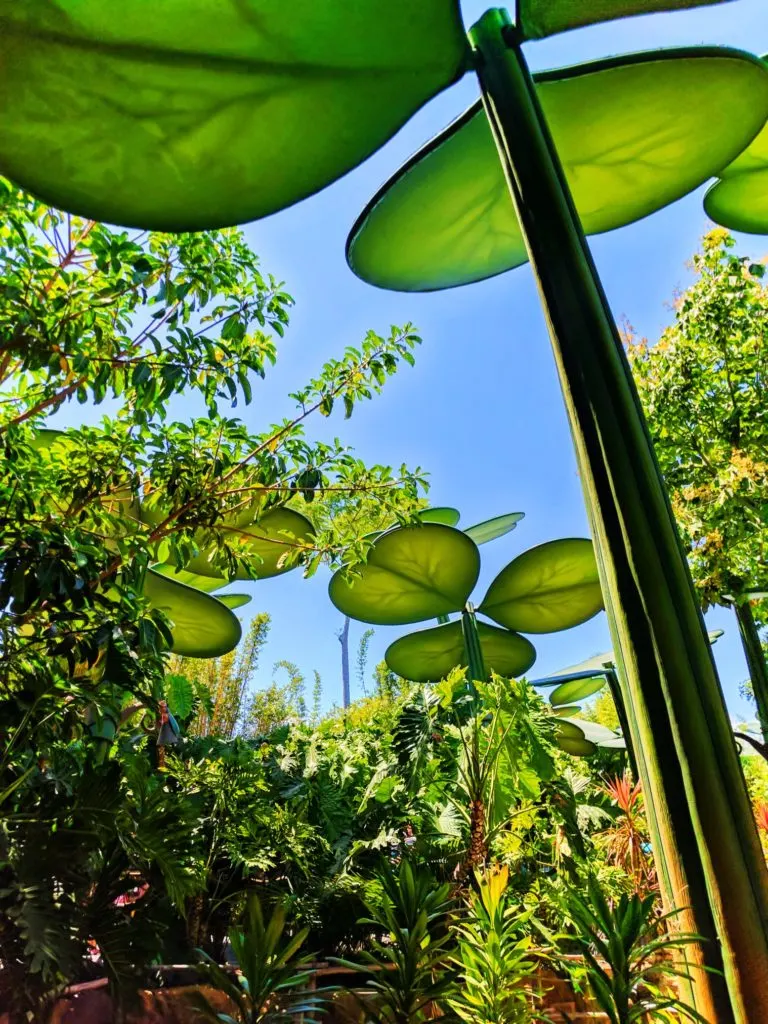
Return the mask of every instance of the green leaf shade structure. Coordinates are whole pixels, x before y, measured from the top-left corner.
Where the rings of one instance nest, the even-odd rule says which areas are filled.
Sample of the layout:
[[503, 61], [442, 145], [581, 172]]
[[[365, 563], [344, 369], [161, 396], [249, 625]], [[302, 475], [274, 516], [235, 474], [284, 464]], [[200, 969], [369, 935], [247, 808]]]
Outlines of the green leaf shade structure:
[[241, 626], [236, 616], [222, 602], [211, 596], [150, 570], [146, 574], [144, 593], [153, 606], [163, 611], [172, 620], [173, 649], [175, 653], [186, 657], [213, 658], [226, 654], [236, 646], [241, 636]]
[[587, 621], [601, 610], [603, 605], [594, 551], [591, 541], [579, 538], [558, 540], [539, 545], [514, 559], [494, 580], [478, 610], [506, 628], [528, 633], [547, 633], [567, 629]]
[[520, 520], [524, 518], [524, 513], [515, 513], [505, 514], [477, 524], [464, 531], [476, 544], [480, 545], [499, 538], [512, 531]]
[[228, 608], [233, 610], [244, 606], [252, 601], [252, 595], [240, 593], [217, 595], [217, 600]]
[[553, 34], [580, 27], [634, 15], [638, 15], [689, 8], [724, 2], [726, 0], [517, 0], [517, 22], [521, 29], [524, 39], [542, 38]]
[[[613, 230], [651, 214], [690, 192], [729, 164], [755, 136], [768, 117], [768, 68], [756, 57], [734, 49], [702, 47], [629, 55], [536, 75], [537, 90], [587, 235]], [[479, 101], [418, 152], [385, 185], [370, 202], [352, 229], [347, 248], [348, 264], [359, 277], [380, 287], [408, 291], [436, 290], [477, 281], [513, 268], [527, 261], [526, 250], [485, 113]]]
[[460, 514], [459, 510], [449, 507], [435, 507], [426, 509], [417, 513], [418, 518], [424, 523], [435, 523], [453, 527], [457, 525], [460, 519]]
[[211, 593], [227, 585], [228, 581], [223, 578], [202, 575], [182, 569], [180, 570], [168, 563], [157, 563], [151, 567], [154, 572], [190, 587], [200, 590], [206, 593]]
[[580, 726], [566, 720], [562, 720], [557, 723], [556, 742], [561, 749], [574, 756], [589, 756], [595, 753], [597, 749], [596, 745], [585, 737], [584, 733]]
[[[436, 682], [444, 678], [457, 666], [467, 667], [461, 621], [456, 621], [409, 634], [393, 642], [385, 652], [385, 660], [389, 668], [398, 675], [415, 682]], [[526, 673], [535, 662], [536, 652], [530, 641], [516, 633], [478, 622], [477, 627], [479, 641], [486, 669], [505, 677], [515, 678]]]
[[[234, 578], [241, 580], [270, 578], [288, 571], [296, 566], [284, 563], [284, 558], [293, 551], [297, 542], [310, 542], [315, 533], [314, 526], [308, 518], [290, 508], [277, 508], [263, 514], [257, 523], [246, 525], [235, 525], [225, 521], [218, 528], [224, 533], [229, 544], [239, 554], [262, 559], [252, 574], [241, 568]], [[224, 585], [226, 581], [221, 576], [221, 569], [210, 563], [217, 545], [206, 539], [206, 532], [201, 530], [196, 533], [196, 541], [200, 550], [199, 554], [187, 563], [186, 571], [194, 576], [210, 577], [215, 580], [212, 590]], [[145, 521], [152, 523], [162, 522], [166, 514], [161, 510], [142, 507], [142, 516]], [[196, 587], [200, 584], [190, 580]], [[171, 566], [171, 575], [175, 570]]]
[[603, 688], [605, 682], [605, 678], [595, 677], [595, 678], [566, 682], [556, 687], [550, 696], [550, 704], [554, 707], [558, 707], [571, 704], [572, 702], [584, 700]]
[[0, 0], [0, 171], [47, 202], [82, 216], [135, 227], [169, 230], [196, 230], [240, 223], [275, 212], [332, 183], [385, 143], [419, 107], [461, 75], [466, 65], [466, 44], [457, 0], [391, 0], [384, 8], [379, 0], [237, 0], [164, 0], [159, 5], [137, 0], [105, 5], [104, 0]]
[[479, 577], [480, 557], [476, 544], [461, 531], [437, 523], [420, 526], [397, 528], [384, 534], [372, 545], [368, 561], [355, 578], [340, 570], [333, 576], [329, 586], [331, 602], [344, 614], [365, 622], [381, 625], [395, 625], [416, 622], [462, 610]]
[[[708, 215], [719, 224], [730, 229], [759, 234], [768, 233], [768, 120], [765, 125], [749, 147], [720, 173], [720, 179], [707, 193], [704, 200], [705, 209]], [[768, 57], [763, 60], [768, 69]]]

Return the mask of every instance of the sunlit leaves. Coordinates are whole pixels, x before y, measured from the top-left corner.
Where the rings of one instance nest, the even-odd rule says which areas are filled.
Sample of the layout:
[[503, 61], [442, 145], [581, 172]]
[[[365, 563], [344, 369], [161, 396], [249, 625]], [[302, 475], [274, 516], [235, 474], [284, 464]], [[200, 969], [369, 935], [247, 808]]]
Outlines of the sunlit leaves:
[[630, 16], [697, 7], [724, 2], [726, 0], [591, 0], [587, 3], [580, 0], [517, 0], [517, 22], [525, 39], [535, 39], [576, 28]]
[[[436, 682], [446, 677], [456, 667], [467, 667], [461, 621], [457, 621], [405, 635], [390, 645], [384, 656], [390, 669], [404, 678], [418, 682]], [[507, 678], [516, 678], [525, 674], [535, 661], [536, 653], [531, 642], [518, 634], [479, 622], [477, 626], [478, 637], [486, 670]]]

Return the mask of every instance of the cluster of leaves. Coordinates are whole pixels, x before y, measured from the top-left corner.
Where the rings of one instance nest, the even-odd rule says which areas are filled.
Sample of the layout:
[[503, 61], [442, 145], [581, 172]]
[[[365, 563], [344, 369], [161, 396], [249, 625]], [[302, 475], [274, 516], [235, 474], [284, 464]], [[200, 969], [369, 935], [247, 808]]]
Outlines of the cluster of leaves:
[[694, 283], [677, 298], [674, 321], [655, 345], [629, 338], [628, 355], [676, 516], [687, 547], [693, 576], [705, 607], [768, 585], [768, 416], [764, 399], [768, 380], [768, 289], [765, 284], [765, 264], [734, 253], [735, 239], [721, 228], [705, 235], [702, 250], [693, 257]]

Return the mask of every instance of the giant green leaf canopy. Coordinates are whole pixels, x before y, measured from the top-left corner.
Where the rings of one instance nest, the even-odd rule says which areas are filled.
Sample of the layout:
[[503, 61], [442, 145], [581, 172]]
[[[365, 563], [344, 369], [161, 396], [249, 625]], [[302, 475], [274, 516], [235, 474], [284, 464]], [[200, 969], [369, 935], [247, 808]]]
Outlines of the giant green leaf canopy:
[[[595, 234], [625, 226], [677, 200], [719, 172], [753, 139], [768, 117], [768, 68], [753, 55], [723, 48], [701, 47], [629, 55], [535, 75], [538, 94], [586, 233]], [[368, 282], [395, 290], [433, 290], [478, 281], [525, 263], [527, 253], [487, 119], [479, 101], [420, 150], [376, 194], [353, 227], [348, 244], [348, 260], [353, 271]]]
[[86, 217], [137, 227], [181, 231], [242, 223], [279, 210], [325, 187], [373, 153], [424, 103], [464, 72], [467, 46], [456, 0], [393, 0], [384, 7], [378, 0], [293, 0], [165, 0], [160, 4], [136, 0], [107, 5], [101, 0], [0, 0], [0, 172], [51, 204]]

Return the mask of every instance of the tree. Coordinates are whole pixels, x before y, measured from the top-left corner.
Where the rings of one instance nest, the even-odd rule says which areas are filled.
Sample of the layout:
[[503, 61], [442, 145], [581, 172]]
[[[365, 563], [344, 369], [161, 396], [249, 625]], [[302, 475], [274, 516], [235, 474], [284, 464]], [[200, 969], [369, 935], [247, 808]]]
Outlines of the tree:
[[717, 228], [703, 237], [702, 250], [692, 258], [696, 280], [675, 302], [675, 321], [654, 345], [628, 337], [628, 354], [703, 608], [713, 605], [732, 606], [736, 612], [763, 733], [768, 736], [768, 669], [759, 641], [758, 625], [767, 621], [765, 606], [751, 600], [750, 594], [768, 591], [768, 415], [765, 398], [768, 381], [768, 288], [764, 285], [765, 265], [733, 252], [735, 241], [727, 231]]

